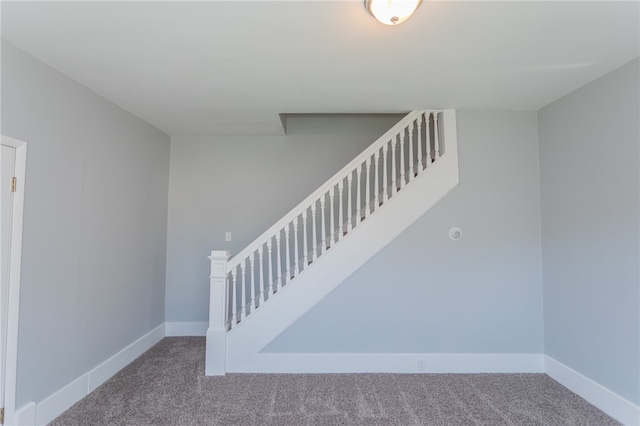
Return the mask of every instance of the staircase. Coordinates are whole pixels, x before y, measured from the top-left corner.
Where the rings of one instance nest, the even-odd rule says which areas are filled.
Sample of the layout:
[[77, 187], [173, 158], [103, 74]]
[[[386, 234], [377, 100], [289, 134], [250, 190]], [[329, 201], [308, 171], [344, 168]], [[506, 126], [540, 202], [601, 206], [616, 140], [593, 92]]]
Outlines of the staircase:
[[260, 351], [446, 195], [458, 184], [458, 166], [455, 110], [421, 110], [411, 112], [308, 197], [233, 258], [225, 251], [211, 251], [210, 318], [206, 349], [206, 375], [222, 375], [228, 372], [270, 372], [268, 358]]

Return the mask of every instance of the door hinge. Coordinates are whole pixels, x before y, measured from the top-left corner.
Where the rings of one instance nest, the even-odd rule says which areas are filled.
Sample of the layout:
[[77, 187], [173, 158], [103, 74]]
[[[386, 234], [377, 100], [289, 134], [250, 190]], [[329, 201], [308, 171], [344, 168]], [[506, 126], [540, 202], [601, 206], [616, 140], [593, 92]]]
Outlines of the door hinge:
[[12, 193], [16, 192], [17, 183], [17, 179], [16, 177], [12, 177], [11, 182], [11, 187], [10, 189]]

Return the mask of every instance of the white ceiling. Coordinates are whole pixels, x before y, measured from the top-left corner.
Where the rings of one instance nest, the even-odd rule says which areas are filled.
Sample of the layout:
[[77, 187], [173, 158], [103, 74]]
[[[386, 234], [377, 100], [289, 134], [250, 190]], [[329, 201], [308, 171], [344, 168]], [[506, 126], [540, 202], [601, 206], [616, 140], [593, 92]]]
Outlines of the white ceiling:
[[424, 1], [410, 21], [394, 28], [377, 23], [366, 11], [362, 1], [237, 1], [109, 2], [2, 2], [2, 37], [170, 135], [219, 134], [282, 134], [278, 113], [361, 113], [400, 112], [421, 108], [467, 108], [535, 110], [640, 55], [639, 2], [589, 1], [514, 1], [492, 2]]

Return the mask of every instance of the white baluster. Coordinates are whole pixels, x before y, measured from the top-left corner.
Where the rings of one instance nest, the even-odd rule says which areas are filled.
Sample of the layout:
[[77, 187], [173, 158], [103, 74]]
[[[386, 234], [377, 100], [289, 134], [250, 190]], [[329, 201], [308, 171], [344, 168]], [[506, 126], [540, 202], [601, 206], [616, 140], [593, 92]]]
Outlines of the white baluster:
[[250, 265], [251, 285], [250, 294], [251, 300], [250, 304], [251, 308], [251, 313], [252, 313], [256, 306], [255, 289], [255, 275], [254, 271], [255, 263], [255, 252], [250, 255], [249, 261], [250, 259]]
[[282, 269], [281, 246], [281, 231], [278, 231], [276, 235], [277, 262], [277, 278], [275, 284], [274, 292], [277, 292], [283, 284], [282, 277]]
[[426, 127], [425, 131], [426, 139], [426, 161], [425, 168], [430, 166], [432, 161], [431, 134], [431, 114], [430, 112], [426, 114]]
[[362, 165], [358, 165], [357, 172], [357, 179], [356, 186], [357, 184], [356, 192], [357, 196], [356, 197], [356, 225], [361, 223], [361, 185]]
[[272, 238], [270, 238], [267, 242], [268, 257], [269, 273], [269, 283], [268, 296], [270, 299], [273, 294], [274, 290], [274, 280], [273, 267], [272, 244]]
[[387, 202], [389, 197], [389, 193], [388, 170], [388, 155], [389, 147], [390, 143], [388, 142], [384, 144], [383, 153], [383, 186], [382, 191], [383, 189], [383, 203]]
[[406, 131], [402, 130], [400, 142], [400, 179], [400, 189], [402, 189], [405, 185], [406, 172], [405, 157], [405, 143]]
[[327, 246], [326, 237], [326, 215], [325, 211], [326, 199], [326, 193], [322, 195], [320, 200], [321, 204], [321, 252], [323, 255], [326, 251]]
[[375, 153], [374, 160], [375, 174], [375, 178], [374, 187], [375, 185], [374, 194], [374, 198], [373, 202], [375, 211], [379, 208], [380, 204], [380, 197], [379, 174], [379, 164], [380, 150], [378, 149]]
[[308, 265], [308, 251], [307, 228], [307, 209], [306, 209], [302, 212], [303, 230], [303, 261], [302, 270], [306, 269]]
[[286, 268], [282, 283], [284, 285], [290, 281], [291, 274], [290, 257], [290, 227], [288, 223], [285, 228], [285, 240], [286, 258], [285, 262]]
[[232, 275], [233, 274], [229, 273], [226, 278], [228, 300], [225, 301], [225, 312], [226, 318], [229, 322], [230, 330], [232, 324], [235, 325], [232, 318], [233, 314], [230, 310], [233, 308], [229, 305], [229, 302], [234, 302], [233, 297], [232, 288], [233, 286]]
[[396, 154], [397, 140], [397, 136], [393, 136], [395, 137], [392, 140], [392, 164], [391, 168], [392, 180], [391, 184], [392, 186], [391, 196], [395, 195], [397, 192], [397, 185], [398, 187], [396, 168]]
[[332, 247], [335, 241], [335, 222], [334, 218], [335, 214], [334, 204], [335, 192], [335, 186], [330, 189], [329, 193], [330, 201], [330, 209], [329, 213], [330, 217], [330, 227], [329, 246]]
[[409, 165], [408, 169], [409, 173], [407, 182], [411, 182], [413, 180], [415, 171], [414, 158], [414, 120], [409, 125], [407, 130], [409, 134], [408, 153], [409, 151]]
[[343, 216], [343, 189], [344, 179], [343, 179], [341, 180], [340, 180], [338, 185], [339, 199], [339, 224], [338, 241], [342, 238], [344, 233]]
[[242, 281], [241, 286], [241, 304], [240, 317], [240, 321], [244, 320], [246, 316], [246, 259], [240, 264], [241, 268]]
[[257, 306], [262, 306], [264, 303], [264, 294], [265, 290], [264, 275], [263, 251], [263, 247], [262, 245], [258, 248], [259, 266], [260, 269], [259, 274], [260, 285], [259, 300], [259, 305]]
[[366, 166], [366, 172], [365, 201], [365, 217], [368, 218], [371, 213], [371, 206], [372, 202], [370, 177], [371, 161], [371, 157], [368, 157], [365, 162]]
[[312, 257], [313, 261], [317, 261], [317, 232], [316, 215], [316, 211], [317, 201], [314, 201], [312, 205], [311, 204], [312, 220]]
[[298, 230], [298, 216], [296, 216], [293, 223], [294, 233], [294, 270], [292, 275], [294, 276], [294, 277], [298, 275], [299, 271], [299, 253]]
[[231, 310], [231, 306], [229, 304], [230, 301], [233, 301], [232, 296], [232, 290], [231, 290], [233, 285], [232, 280], [232, 275], [233, 274], [229, 273], [226, 277], [227, 293], [226, 293], [228, 298], [225, 302], [225, 319], [229, 321], [230, 329], [231, 327], [232, 322], [233, 323]]
[[418, 161], [417, 166], [417, 172], [418, 176], [422, 171], [423, 169], [423, 165], [422, 142], [422, 126], [423, 114], [421, 113], [417, 121], [418, 144], [417, 155], [418, 159], [416, 160]]
[[438, 112], [434, 113], [434, 151], [435, 149], [434, 155], [434, 159], [436, 160], [440, 158], [440, 148], [439, 131], [439, 127], [440, 125], [438, 117]]
[[353, 224], [352, 217], [353, 219], [352, 198], [352, 189], [353, 173], [354, 172], [350, 171], [347, 177], [348, 192], [347, 209], [347, 213], [348, 231], [351, 231], [353, 228]]
[[232, 277], [232, 281], [230, 299], [232, 304], [231, 309], [232, 307], [232, 319], [231, 323], [234, 327], [239, 321], [237, 314], [237, 299], [236, 301], [237, 295], [237, 268], [235, 268], [231, 271]]

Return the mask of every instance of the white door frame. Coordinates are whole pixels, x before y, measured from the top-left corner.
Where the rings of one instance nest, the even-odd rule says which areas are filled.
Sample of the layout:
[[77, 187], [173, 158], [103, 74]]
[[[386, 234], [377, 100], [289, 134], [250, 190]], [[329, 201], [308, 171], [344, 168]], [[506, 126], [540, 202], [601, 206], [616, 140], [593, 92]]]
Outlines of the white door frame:
[[14, 148], [16, 152], [14, 176], [18, 179], [17, 189], [14, 195], [13, 204], [11, 247], [11, 255], [9, 271], [9, 290], [7, 336], [7, 344], [5, 358], [5, 379], [4, 424], [15, 424], [16, 398], [18, 332], [20, 285], [22, 245], [22, 237], [24, 202], [24, 193], [26, 173], [26, 161], [27, 143], [22, 141], [1, 135], [1, 144]]

